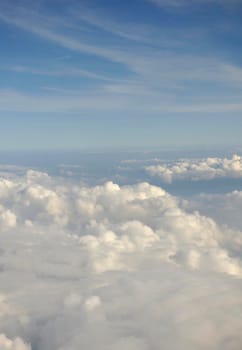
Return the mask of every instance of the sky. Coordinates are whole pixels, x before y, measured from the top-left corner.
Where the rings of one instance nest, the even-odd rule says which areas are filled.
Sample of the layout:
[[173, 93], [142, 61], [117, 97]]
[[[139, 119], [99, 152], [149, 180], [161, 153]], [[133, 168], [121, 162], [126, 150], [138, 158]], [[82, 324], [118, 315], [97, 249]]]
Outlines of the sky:
[[1, 44], [0, 67], [0, 150], [19, 149], [127, 149], [175, 146], [220, 145], [232, 145], [241, 143], [242, 122], [241, 118], [242, 106], [242, 44], [241, 31], [242, 2], [238, 0], [95, 0], [88, 1], [65, 0], [2, 0], [0, 4], [0, 36]]
[[242, 0], [0, 0], [0, 303], [0, 350], [161, 350], [241, 350], [242, 338], [242, 145], [241, 141], [242, 129]]

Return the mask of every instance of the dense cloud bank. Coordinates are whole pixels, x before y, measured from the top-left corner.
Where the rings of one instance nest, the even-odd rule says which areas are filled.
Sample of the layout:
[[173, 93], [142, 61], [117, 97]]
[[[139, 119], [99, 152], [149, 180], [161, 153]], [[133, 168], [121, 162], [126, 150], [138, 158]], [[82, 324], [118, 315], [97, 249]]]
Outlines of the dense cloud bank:
[[200, 160], [194, 160], [188, 159], [170, 163], [148, 166], [145, 169], [150, 175], [159, 177], [163, 181], [167, 183], [171, 183], [175, 180], [189, 180], [193, 181], [210, 180], [218, 178], [242, 178], [242, 159], [239, 155], [234, 155], [231, 159], [225, 158], [208, 158]]
[[242, 299], [241, 294], [242, 281], [241, 242], [240, 232], [219, 225], [212, 219], [187, 209], [188, 203], [172, 196], [160, 188], [145, 183], [121, 187], [111, 182], [95, 187], [76, 186], [60, 178], [51, 178], [47, 174], [29, 170], [26, 174], [0, 180], [0, 237], [1, 241], [0, 264], [0, 349], [29, 350], [56, 350], [99, 349], [130, 350], [187, 349], [240, 350], [242, 341], [241, 328]]
[[226, 225], [236, 230], [240, 230], [242, 226], [242, 191], [236, 190], [228, 193], [222, 194], [207, 194], [203, 193], [195, 196], [191, 198], [191, 200], [187, 202], [187, 209], [192, 211], [197, 210], [204, 215], [212, 217], [216, 221], [223, 225]]
[[13, 340], [7, 338], [5, 334], [0, 334], [0, 349], [3, 350], [30, 350], [30, 346], [24, 343], [22, 339], [20, 338], [16, 338]]

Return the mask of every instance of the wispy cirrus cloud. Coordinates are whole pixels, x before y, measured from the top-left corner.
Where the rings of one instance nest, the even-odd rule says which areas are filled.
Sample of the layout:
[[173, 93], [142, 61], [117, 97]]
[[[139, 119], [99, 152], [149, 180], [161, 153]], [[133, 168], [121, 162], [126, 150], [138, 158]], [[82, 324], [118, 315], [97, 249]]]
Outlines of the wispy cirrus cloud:
[[226, 117], [227, 113], [232, 112], [242, 112], [242, 103], [219, 103], [221, 102], [207, 104], [203, 103], [192, 104], [176, 103], [172, 105], [173, 99], [172, 95], [166, 94], [157, 94], [138, 85], [130, 84], [126, 85], [108, 85], [101, 89], [91, 90], [79, 89], [70, 90], [56, 87], [47, 86], [43, 86], [41, 95], [37, 94], [24, 93], [16, 90], [4, 90], [0, 91], [0, 110], [4, 112], [38, 112], [42, 113], [51, 112], [65, 113], [96, 112], [107, 112], [113, 115], [121, 111], [126, 113], [130, 111], [144, 115], [151, 113], [158, 116], [164, 116], [175, 113], [188, 113], [191, 115], [194, 113], [219, 113]]
[[84, 40], [82, 41], [79, 40], [56, 31], [50, 28], [45, 18], [41, 19], [37, 17], [36, 19], [36, 14], [27, 17], [23, 16], [22, 18], [19, 14], [6, 14], [0, 13], [0, 19], [6, 23], [11, 24], [38, 36], [49, 41], [56, 43], [70, 50], [81, 52], [89, 53], [90, 54], [119, 62], [119, 58], [118, 54], [114, 51], [109, 49], [88, 44]]
[[41, 70], [43, 69], [39, 68], [24, 66], [18, 65], [20, 66], [5, 67], [5, 69], [19, 73], [27, 73], [35, 75], [59, 77], [63, 76], [63, 77], [67, 76], [68, 77], [82, 77], [97, 80], [115, 82], [125, 82], [125, 79], [120, 79], [120, 81], [117, 77], [116, 79], [87, 70], [75, 68], [66, 68], [58, 69], [54, 68], [46, 70]]
[[199, 5], [207, 5], [211, 4], [222, 5], [229, 5], [227, 6], [235, 5], [240, 3], [240, 0], [193, 0], [146, 0], [158, 6], [163, 7], [173, 7], [177, 8], [182, 7], [187, 7]]
[[[14, 10], [10, 9], [0, 12], [0, 18], [1, 20], [18, 27], [42, 38], [57, 44], [72, 51], [93, 55], [122, 64], [126, 65], [130, 71], [142, 76], [146, 79], [150, 76], [153, 81], [156, 76], [158, 81], [175, 79], [178, 80], [222, 80], [227, 81], [239, 79], [237, 73], [240, 72], [239, 77], [241, 76], [241, 68], [232, 65], [222, 61], [218, 61], [217, 57], [213, 58], [209, 57], [191, 54], [176, 54], [171, 50], [166, 48], [165, 52], [162, 47], [153, 47], [147, 48], [145, 45], [145, 39], [136, 27], [137, 32], [144, 44], [134, 48], [123, 43], [116, 45], [98, 44], [93, 37], [89, 38], [84, 31], [82, 33], [82, 26], [76, 22], [76, 26], [80, 25], [81, 37], [79, 32], [72, 35], [67, 35], [64, 30], [69, 24], [73, 26], [73, 22], [70, 23], [68, 19], [55, 18], [53, 19], [47, 16], [40, 15], [36, 12], [18, 8]], [[89, 13], [81, 14], [77, 11], [76, 16], [81, 18], [85, 22], [91, 23], [93, 25], [105, 29], [113, 34], [120, 35], [125, 26], [112, 23], [106, 23], [105, 19], [93, 16]], [[120, 28], [120, 31], [115, 27]]]
[[[159, 27], [160, 34], [153, 42], [151, 33], [155, 31], [152, 26], [134, 24], [130, 26], [121, 22], [115, 21], [89, 9], [82, 9], [73, 2], [65, 16], [61, 15], [52, 16], [42, 11], [37, 12], [35, 8], [1, 5], [0, 20], [33, 35], [43, 41], [64, 49], [68, 55], [72, 52], [84, 61], [90, 57], [101, 65], [88, 65], [84, 68], [71, 60], [65, 60], [55, 66], [45, 62], [27, 65], [20, 63], [7, 68], [18, 74], [30, 74], [48, 78], [48, 82], [37, 87], [40, 96], [30, 97], [29, 102], [34, 110], [45, 101], [44, 105], [59, 111], [59, 106], [53, 107], [57, 101], [54, 95], [50, 102], [51, 96], [42, 97], [43, 88], [48, 87], [54, 91], [72, 90], [77, 89], [75, 95], [79, 93], [77, 88], [59, 86], [54, 78], [62, 78], [61, 84], [65, 84], [65, 78], [72, 77], [79, 87], [82, 78], [89, 79], [93, 85], [86, 90], [92, 91], [88, 97], [85, 93], [85, 101], [76, 101], [69, 93], [65, 100], [68, 106], [73, 102], [73, 110], [80, 109], [84, 106], [95, 106], [90, 102], [96, 92], [95, 102], [100, 102], [100, 110], [109, 99], [109, 105], [117, 107], [118, 101], [134, 110], [141, 108], [147, 112], [164, 113], [168, 112], [177, 113], [238, 112], [242, 110], [240, 101], [242, 82], [241, 68], [238, 63], [231, 62], [227, 59], [206, 53], [196, 54], [190, 49], [191, 44], [199, 40], [183, 34], [178, 28], [172, 29], [172, 36], [168, 30], [164, 35]], [[8, 86], [1, 91], [6, 97], [6, 101], [10, 100], [4, 91], [8, 91], [16, 101], [11, 105], [18, 106], [22, 109], [29, 93]], [[115, 40], [99, 36], [99, 41], [96, 35], [97, 30], [110, 34]], [[114, 68], [108, 72], [104, 69], [103, 60], [107, 64], [113, 64]], [[2, 106], [2, 111], [17, 107], [7, 107], [7, 101]], [[137, 100], [137, 95], [142, 101], [142, 108]], [[116, 103], [111, 103], [110, 96], [115, 98]], [[159, 45], [154, 44], [159, 36]], [[223, 94], [223, 103], [219, 102]], [[63, 106], [63, 102], [59, 100], [59, 105]], [[188, 49], [180, 50], [181, 46]], [[26, 106], [26, 111], [32, 108]]]

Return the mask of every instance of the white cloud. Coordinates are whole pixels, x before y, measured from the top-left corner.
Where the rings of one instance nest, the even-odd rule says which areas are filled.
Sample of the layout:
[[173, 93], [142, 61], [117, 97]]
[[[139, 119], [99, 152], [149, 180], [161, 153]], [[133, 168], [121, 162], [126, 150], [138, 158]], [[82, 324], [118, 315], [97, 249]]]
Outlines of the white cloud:
[[[242, 192], [237, 190], [233, 191], [234, 192], [223, 194], [200, 194], [192, 198], [187, 204], [187, 209], [194, 210], [198, 210], [204, 215], [209, 215], [222, 225], [226, 225], [238, 231], [242, 226], [242, 219], [241, 215], [242, 205]], [[238, 241], [242, 239], [239, 234], [237, 236]]]
[[242, 282], [241, 242], [237, 241], [239, 232], [219, 225], [210, 218], [185, 208], [183, 202], [160, 188], [146, 183], [121, 187], [111, 182], [93, 187], [80, 186], [60, 178], [53, 178], [44, 173], [29, 171], [23, 176], [19, 175], [8, 180], [1, 177], [1, 213], [12, 213], [16, 219], [14, 226], [11, 220], [0, 221], [1, 248], [0, 253], [0, 321], [2, 349], [29, 350], [31, 345], [34, 350], [106, 349], [119, 350], [125, 348], [135, 350], [159, 349], [163, 346], [169, 349], [188, 349], [239, 350], [241, 343], [241, 316], [239, 311], [242, 306], [241, 290]]
[[9, 339], [5, 334], [0, 334], [0, 349], [3, 350], [31, 350], [31, 348], [29, 345], [25, 344], [21, 338], [16, 338], [13, 340]]
[[176, 180], [189, 180], [193, 181], [210, 180], [218, 178], [242, 178], [242, 158], [238, 155], [234, 155], [231, 159], [225, 158], [210, 158], [198, 160], [182, 160], [172, 163], [149, 166], [145, 168], [148, 173], [153, 176], [157, 176], [165, 182], [170, 183]]

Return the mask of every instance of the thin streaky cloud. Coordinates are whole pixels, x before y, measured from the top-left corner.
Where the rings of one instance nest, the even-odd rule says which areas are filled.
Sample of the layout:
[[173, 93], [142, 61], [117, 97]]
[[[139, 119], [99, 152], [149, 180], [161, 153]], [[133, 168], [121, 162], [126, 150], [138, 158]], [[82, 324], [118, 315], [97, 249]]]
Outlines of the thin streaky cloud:
[[231, 6], [235, 5], [240, 4], [240, 0], [146, 0], [149, 2], [160, 7], [164, 7], [177, 8], [194, 6], [199, 5], [210, 5], [210, 4], [214, 5]]
[[[116, 113], [117, 109], [127, 112], [129, 110], [143, 114], [152, 113], [156, 115], [163, 115], [175, 113], [181, 114], [184, 113], [217, 113], [242, 112], [242, 103], [231, 103], [227, 102], [221, 103], [216, 102], [208, 104], [181, 104], [177, 102], [172, 105], [173, 97], [158, 95], [154, 97], [141, 90], [139, 93], [131, 95], [124, 90], [115, 91], [115, 89], [108, 89], [107, 91], [97, 90], [90, 92], [83, 90], [70, 91], [57, 89], [54, 94], [49, 95], [38, 95], [28, 94], [17, 91], [12, 91], [6, 90], [0, 91], [0, 111], [5, 112], [34, 112], [49, 113], [53, 112], [64, 113], [78, 113], [91, 110], [98, 111], [103, 111]], [[141, 95], [143, 100], [143, 104], [139, 103]], [[130, 86], [130, 93], [132, 92], [132, 86]]]
[[[241, 69], [220, 60], [216, 57], [212, 58], [185, 54], [176, 55], [171, 51], [166, 51], [155, 49], [150, 49], [148, 53], [143, 47], [140, 53], [135, 49], [124, 47], [109, 47], [93, 45], [88, 44], [75, 38], [61, 33], [55, 29], [49, 27], [50, 18], [38, 23], [38, 16], [35, 20], [33, 13], [31, 18], [0, 13], [0, 19], [8, 23], [21, 28], [44, 39], [55, 43], [70, 50], [86, 54], [90, 54], [124, 65], [132, 72], [143, 78], [147, 83], [147, 79], [151, 82], [159, 82], [159, 85], [163, 83], [171, 83], [175, 87], [174, 82], [201, 80], [204, 81], [215, 81], [219, 82], [223, 81], [229, 84], [238, 82], [239, 80], [237, 72]], [[90, 73], [89, 76], [94, 78], [95, 73]], [[104, 79], [99, 74], [96, 79]]]
[[120, 57], [118, 51], [116, 51], [88, 44], [76, 39], [66, 35], [55, 32], [52, 30], [44, 27], [43, 24], [33, 22], [33, 18], [31, 21], [27, 21], [26, 18], [21, 18], [17, 16], [0, 13], [0, 19], [5, 22], [37, 35], [42, 38], [55, 43], [70, 50], [91, 54], [97, 56], [113, 61], [122, 63], [124, 61]]
[[117, 36], [133, 41], [137, 41], [146, 44], [154, 44], [154, 40], [152, 40], [151, 35], [154, 34], [154, 28], [146, 25], [146, 26], [128, 24], [124, 25], [116, 22], [111, 21], [109, 18], [105, 18], [102, 16], [91, 13], [93, 12], [82, 8], [81, 10], [77, 10], [73, 11], [73, 15], [77, 20], [85, 22], [93, 26]]
[[37, 68], [22, 66], [13, 66], [6, 69], [12, 71], [19, 73], [29, 73], [35, 75], [39, 75], [44, 76], [44, 75], [56, 77], [61, 76], [71, 76], [78, 77], [76, 76], [97, 80], [115, 82], [125, 82], [125, 79], [117, 79], [99, 74], [89, 71], [81, 69], [75, 68], [68, 68], [70, 69], [65, 68], [57, 70], [56, 69], [42, 70]]
[[[207, 121], [212, 117], [221, 118], [227, 122], [230, 117], [238, 120], [241, 110], [242, 80], [240, 22], [239, 11], [215, 6], [223, 1], [195, 1], [180, 1], [182, 10], [175, 11], [176, 2], [169, 2], [172, 8], [167, 12], [146, 0], [141, 2], [125, 0], [121, 2], [99, 2], [95, 0], [90, 4], [77, 1], [41, 1], [37, 4], [26, 1], [11, 0], [0, 4], [0, 20], [3, 31], [3, 45], [4, 49], [1, 53], [1, 67], [0, 106], [2, 119], [9, 115], [36, 115], [41, 113], [49, 118], [55, 113], [62, 114], [77, 113], [81, 116], [91, 116], [97, 119], [97, 130], [107, 123], [105, 118], [120, 118], [130, 130], [139, 130], [132, 123], [140, 117], [140, 124], [148, 123], [150, 118], [164, 120], [164, 128], [157, 130], [157, 135], [162, 133], [173, 117], [177, 119], [177, 127], [182, 130], [186, 127], [188, 138], [195, 138], [194, 129], [193, 121], [202, 117]], [[149, 142], [153, 144], [153, 137], [150, 131]], [[233, 127], [236, 135], [238, 122]], [[159, 4], [165, 4], [169, 1], [160, 1]], [[175, 135], [180, 139], [178, 130]]]

